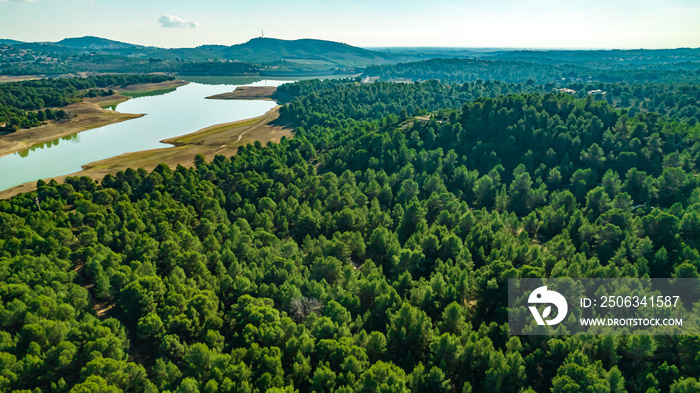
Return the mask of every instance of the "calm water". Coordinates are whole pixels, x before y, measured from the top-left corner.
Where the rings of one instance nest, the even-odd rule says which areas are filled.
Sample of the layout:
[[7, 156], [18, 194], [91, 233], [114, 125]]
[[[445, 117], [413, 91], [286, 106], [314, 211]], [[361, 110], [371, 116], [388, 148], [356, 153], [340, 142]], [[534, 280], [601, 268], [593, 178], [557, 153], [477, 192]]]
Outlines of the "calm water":
[[[235, 85], [208, 85], [191, 83], [166, 94], [155, 96], [135, 98], [118, 105], [117, 110], [123, 113], [147, 114], [142, 117], [90, 130], [35, 146], [30, 149], [0, 158], [0, 191], [26, 182], [74, 173], [81, 170], [83, 165], [125, 153], [158, 148], [172, 147], [172, 145], [160, 143], [161, 140], [190, 133], [208, 126], [260, 116], [276, 105], [272, 101], [207, 100], [206, 96], [232, 91]], [[276, 86], [287, 81], [259, 81], [248, 86]]]

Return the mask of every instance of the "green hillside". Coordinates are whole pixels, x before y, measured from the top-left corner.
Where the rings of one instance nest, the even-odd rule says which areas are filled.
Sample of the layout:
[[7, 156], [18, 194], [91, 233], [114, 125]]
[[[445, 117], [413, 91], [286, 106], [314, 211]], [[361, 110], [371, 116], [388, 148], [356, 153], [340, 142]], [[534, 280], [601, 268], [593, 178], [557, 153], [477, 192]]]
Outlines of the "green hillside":
[[95, 50], [116, 49], [130, 49], [143, 48], [142, 46], [92, 36], [83, 36], [85, 37], [67, 38], [55, 43], [55, 45], [74, 48]]
[[99, 185], [88, 178], [71, 178], [64, 184], [39, 182], [37, 191], [0, 202], [0, 389], [67, 392], [107, 391], [112, 392], [578, 392], [594, 385], [596, 392], [692, 392], [700, 388], [697, 336], [603, 336], [517, 337], [507, 335], [506, 284], [509, 277], [700, 277], [699, 127], [649, 114], [629, 116], [604, 102], [562, 94], [542, 94], [540, 86], [493, 82], [444, 85], [436, 81], [414, 84], [373, 83], [331, 80], [301, 82], [281, 87], [279, 92], [297, 97], [280, 111], [282, 121], [295, 126], [295, 136], [278, 144], [244, 146], [231, 159], [219, 155], [210, 163], [197, 156], [194, 169], [159, 167], [152, 172], [131, 169], [107, 176]]
[[393, 57], [376, 52], [336, 42], [310, 39], [290, 40], [284, 40], [269, 38], [255, 38], [243, 44], [228, 47], [223, 52], [226, 58], [258, 63], [266, 63], [284, 61], [312, 61], [317, 60], [324, 61], [330, 64], [336, 64], [346, 66], [362, 66], [370, 64], [388, 63]]

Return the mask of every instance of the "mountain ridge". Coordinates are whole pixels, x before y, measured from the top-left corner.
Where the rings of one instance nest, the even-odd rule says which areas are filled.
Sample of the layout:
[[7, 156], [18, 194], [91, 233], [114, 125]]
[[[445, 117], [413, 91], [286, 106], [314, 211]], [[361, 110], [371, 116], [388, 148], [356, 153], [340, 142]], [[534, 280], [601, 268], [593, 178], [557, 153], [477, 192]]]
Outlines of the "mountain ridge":
[[57, 52], [104, 52], [108, 54], [116, 54], [124, 56], [144, 56], [165, 59], [186, 58], [192, 60], [235, 60], [256, 63], [264, 63], [284, 61], [288, 58], [293, 59], [307, 59], [322, 60], [330, 63], [347, 65], [357, 63], [362, 64], [391, 62], [395, 56], [334, 41], [309, 38], [290, 40], [262, 37], [253, 38], [246, 42], [232, 45], [204, 44], [196, 47], [168, 48], [141, 45], [93, 36], [82, 36], [65, 38], [55, 42], [24, 42], [12, 40], [0, 40], [8, 45], [37, 50], [53, 50]]

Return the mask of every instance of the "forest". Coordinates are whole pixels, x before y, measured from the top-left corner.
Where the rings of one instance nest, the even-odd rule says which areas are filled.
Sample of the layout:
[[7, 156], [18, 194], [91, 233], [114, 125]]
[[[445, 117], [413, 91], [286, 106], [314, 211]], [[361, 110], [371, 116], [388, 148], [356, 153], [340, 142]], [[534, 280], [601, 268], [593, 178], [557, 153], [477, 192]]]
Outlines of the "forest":
[[63, 110], [58, 108], [81, 101], [85, 97], [107, 96], [114, 94], [112, 88], [145, 83], [158, 83], [174, 79], [172, 77], [161, 75], [101, 75], [82, 78], [47, 79], [0, 83], [0, 131], [16, 132], [19, 128], [28, 128], [37, 126], [48, 120], [57, 120], [70, 116]]
[[[597, 101], [605, 101], [617, 108], [627, 110], [630, 116], [646, 112], [653, 112], [663, 115], [671, 120], [679, 120], [693, 125], [700, 120], [700, 87], [697, 83], [700, 74], [676, 70], [676, 73], [659, 72], [656, 78], [665, 82], [641, 83], [634, 77], [635, 73], [644, 71], [621, 72], [625, 77], [613, 82], [608, 82], [584, 74], [559, 73], [556, 67], [531, 64], [510, 63], [510, 67], [500, 68], [494, 65], [502, 62], [474, 61], [466, 61], [466, 64], [481, 64], [473, 69], [465, 65], [465, 60], [445, 59], [387, 66], [369, 67], [364, 74], [368, 76], [378, 76], [380, 80], [413, 79], [419, 80], [426, 79], [439, 80], [453, 89], [449, 96], [459, 100], [470, 100], [484, 96], [494, 97], [503, 94], [533, 92], [541, 93], [550, 92], [567, 92], [578, 98], [584, 98], [590, 95]], [[463, 80], [476, 82], [476, 86], [472, 83], [463, 84]]]
[[[527, 57], [521, 52], [514, 52], [501, 55], [497, 58], [436, 58], [420, 61], [408, 62], [389, 65], [378, 65], [365, 67], [364, 76], [379, 77], [383, 80], [421, 80], [437, 79], [451, 83], [455, 82], [474, 81], [478, 79], [519, 83], [534, 82], [541, 83], [603, 82], [610, 83], [618, 82], [633, 83], [697, 83], [700, 79], [700, 70], [695, 62], [682, 63], [670, 65], [664, 62], [641, 65], [631, 65], [627, 68], [612, 67], [606, 63], [600, 64], [583, 61], [564, 61], [551, 59], [546, 62], [541, 62], [546, 57]], [[575, 51], [566, 51], [569, 58], [579, 53]], [[557, 53], [553, 51], [544, 54]]]
[[278, 93], [296, 97], [280, 109], [280, 121], [295, 128], [295, 136], [277, 143], [244, 145], [233, 157], [218, 156], [208, 163], [199, 155], [193, 168], [129, 169], [96, 182], [86, 177], [38, 183], [36, 191], [0, 201], [0, 391], [39, 392], [661, 392], [683, 393], [700, 391], [700, 336], [509, 336], [506, 315], [508, 277], [700, 277], [700, 127], [697, 123], [697, 85], [651, 88], [623, 83], [603, 85], [611, 98], [585, 93], [555, 93], [541, 84], [486, 81], [358, 84], [353, 80], [313, 81], [282, 85]]

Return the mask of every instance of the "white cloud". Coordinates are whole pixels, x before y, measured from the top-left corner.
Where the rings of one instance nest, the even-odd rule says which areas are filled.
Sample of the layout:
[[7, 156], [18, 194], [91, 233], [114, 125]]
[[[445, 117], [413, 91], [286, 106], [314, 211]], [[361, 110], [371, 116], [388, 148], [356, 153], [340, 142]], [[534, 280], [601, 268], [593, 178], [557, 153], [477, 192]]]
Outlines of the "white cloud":
[[188, 20], [169, 14], [164, 14], [159, 18], [158, 22], [162, 27], [171, 28], [195, 28], [200, 24], [195, 20]]

